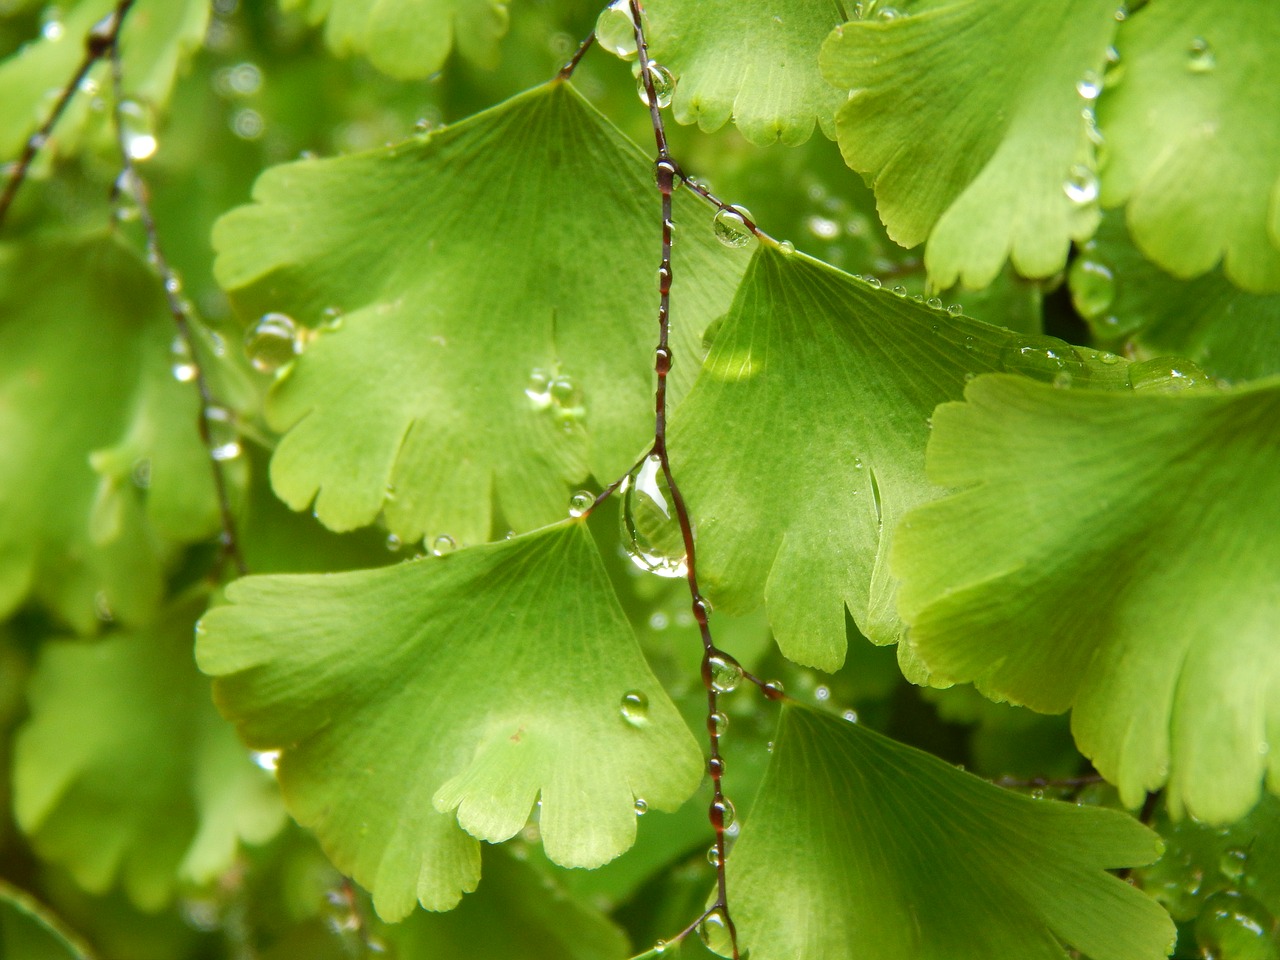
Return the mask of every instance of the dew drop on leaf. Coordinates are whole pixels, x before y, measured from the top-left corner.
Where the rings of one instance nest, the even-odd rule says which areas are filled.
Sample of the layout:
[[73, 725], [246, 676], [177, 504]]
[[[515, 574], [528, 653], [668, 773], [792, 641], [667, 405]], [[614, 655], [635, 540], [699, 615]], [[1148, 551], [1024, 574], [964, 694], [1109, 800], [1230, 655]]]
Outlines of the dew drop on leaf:
[[562, 373], [550, 381], [549, 390], [552, 405], [556, 419], [567, 428], [586, 415], [582, 391], [575, 381], [566, 374]]
[[403, 546], [401, 538], [393, 533], [387, 535], [385, 542], [386, 548], [391, 552], [398, 552]]
[[1065, 194], [1072, 203], [1082, 206], [1089, 204], [1097, 200], [1099, 193], [1099, 181], [1095, 172], [1084, 164], [1075, 164], [1070, 169], [1066, 178], [1063, 183], [1063, 190]]
[[628, 692], [622, 697], [620, 705], [620, 714], [627, 724], [636, 728], [647, 726], [649, 719], [649, 699], [643, 692], [634, 690]]
[[642, 798], [636, 798], [633, 806], [636, 816], [642, 816], [647, 812], [648, 808], [647, 801]]
[[223, 461], [234, 459], [241, 454], [241, 446], [234, 418], [230, 411], [220, 406], [208, 406], [204, 412], [209, 431], [209, 453], [214, 460]]
[[892, 289], [892, 293], [899, 298], [906, 298], [908, 291], [906, 287], [901, 285], [895, 285]]
[[1096, 71], [1088, 70], [1076, 83], [1076, 91], [1082, 99], [1092, 102], [1097, 99], [1103, 89], [1103, 79]]
[[636, 566], [645, 571], [669, 578], [684, 576], [686, 572], [683, 537], [673, 509], [670, 495], [659, 457], [649, 456], [624, 480], [621, 488], [623, 503], [620, 520], [622, 541], [628, 555]]
[[1232, 881], [1236, 881], [1242, 878], [1245, 872], [1248, 858], [1248, 851], [1240, 848], [1232, 848], [1223, 852], [1219, 861], [1219, 869], [1221, 873]]
[[457, 543], [450, 535], [440, 535], [433, 540], [431, 551], [434, 556], [441, 557], [454, 552], [457, 548]]
[[752, 239], [752, 235], [744, 220], [744, 211], [739, 212], [741, 208], [722, 208], [714, 216], [712, 225], [715, 238], [726, 247], [735, 248], [741, 248], [747, 245]]
[[785, 256], [792, 256], [795, 252], [795, 246], [790, 240], [783, 240], [778, 245], [778, 249], [781, 254]]
[[261, 373], [275, 373], [294, 359], [300, 351], [300, 343], [296, 324], [291, 317], [282, 313], [272, 312], [264, 315], [246, 332], [244, 346], [246, 355], [253, 367]]
[[602, 11], [597, 20], [595, 28], [596, 41], [605, 50], [622, 59], [629, 60], [637, 57], [637, 46], [633, 21], [628, 0], [618, 0]]
[[732, 658], [722, 654], [713, 654], [707, 659], [711, 688], [719, 693], [730, 693], [736, 688], [743, 676], [742, 667]]
[[658, 107], [663, 108], [669, 107], [672, 101], [676, 82], [674, 77], [666, 67], [654, 61], [650, 60], [645, 70], [642, 70], [637, 80], [637, 90], [642, 103], [649, 106], [648, 89], [645, 75], [652, 84]]
[[577, 490], [571, 497], [569, 503], [569, 515], [575, 518], [582, 517], [590, 510], [595, 499], [593, 494], [589, 491], [585, 490]]
[[1135, 390], [1147, 390], [1163, 392], [1176, 392], [1207, 384], [1210, 380], [1203, 370], [1191, 361], [1169, 357], [1158, 357], [1139, 363], [1132, 364], [1128, 371], [1130, 387]]
[[543, 410], [549, 408], [552, 402], [550, 388], [552, 377], [547, 371], [536, 367], [531, 373], [524, 392], [534, 410]]
[[1203, 37], [1195, 37], [1188, 46], [1187, 59], [1187, 69], [1194, 73], [1207, 73], [1213, 70], [1216, 64], [1216, 58], [1211, 46]]
[[1276, 920], [1263, 905], [1251, 897], [1236, 891], [1229, 890], [1216, 893], [1206, 899], [1196, 918], [1194, 930], [1202, 955], [1208, 960], [1276, 960], [1280, 955], [1280, 947], [1275, 938], [1277, 925]]
[[1001, 356], [1003, 368], [1008, 372], [1021, 374], [1052, 383], [1064, 372], [1069, 373], [1083, 365], [1074, 348], [1063, 340], [1048, 336], [1026, 336], [1019, 342], [1006, 347]]

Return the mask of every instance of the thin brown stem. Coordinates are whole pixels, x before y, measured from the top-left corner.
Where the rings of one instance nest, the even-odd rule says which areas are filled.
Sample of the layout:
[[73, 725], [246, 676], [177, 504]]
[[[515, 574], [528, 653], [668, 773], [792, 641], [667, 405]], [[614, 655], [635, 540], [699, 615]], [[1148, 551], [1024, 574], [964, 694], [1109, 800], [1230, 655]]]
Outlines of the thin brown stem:
[[732, 806], [727, 802], [722, 787], [724, 766], [719, 743], [720, 731], [717, 722], [719, 693], [713, 670], [713, 661], [718, 659], [737, 664], [731, 657], [715, 647], [708, 619], [710, 607], [700, 593], [697, 577], [696, 548], [691, 517], [670, 464], [667, 447], [667, 379], [674, 360], [669, 341], [670, 325], [670, 294], [673, 278], [671, 258], [672, 234], [672, 194], [681, 181], [681, 171], [670, 155], [643, 24], [644, 20], [640, 0], [629, 0], [640, 66], [640, 78], [647, 100], [656, 148], [655, 172], [662, 210], [661, 253], [658, 275], [659, 300], [658, 319], [659, 336], [655, 354], [655, 433], [650, 455], [658, 457], [685, 548], [685, 567], [693, 614], [699, 627], [703, 645], [702, 676], [707, 695], [708, 771], [714, 789], [708, 815], [715, 834], [717, 897], [698, 923], [717, 912], [723, 919], [732, 947], [732, 957], [737, 960], [739, 953], [736, 930], [730, 914], [726, 876], [727, 849], [726, 829], [730, 824]]
[[595, 42], [596, 38], [594, 29], [580, 44], [572, 56], [561, 68], [557, 73], [556, 80], [563, 81], [571, 78], [579, 63], [585, 54]]
[[119, 11], [128, 7], [132, 0], [122, 0], [108, 46], [113, 84], [113, 117], [125, 188], [132, 193], [145, 234], [148, 258], [159, 275], [170, 312], [181, 340], [190, 356], [200, 401], [197, 428], [208, 455], [219, 509], [221, 528], [221, 557], [230, 560], [240, 576], [248, 572], [241, 550], [227, 484], [221, 461], [215, 456], [210, 412], [217, 404], [198, 354], [193, 322], [180, 292], [180, 285], [160, 246], [158, 232], [145, 185], [137, 171], [125, 133], [121, 107], [123, 100], [123, 71], [118, 45]]
[[69, 81], [62, 90], [49, 115], [39, 129], [29, 136], [19, 157], [6, 180], [4, 188], [0, 195], [0, 228], [4, 224], [7, 214], [39, 151], [46, 145], [53, 130], [92, 67], [116, 45], [120, 29], [135, 0], [119, 0], [115, 8], [93, 26], [85, 40], [84, 57]]

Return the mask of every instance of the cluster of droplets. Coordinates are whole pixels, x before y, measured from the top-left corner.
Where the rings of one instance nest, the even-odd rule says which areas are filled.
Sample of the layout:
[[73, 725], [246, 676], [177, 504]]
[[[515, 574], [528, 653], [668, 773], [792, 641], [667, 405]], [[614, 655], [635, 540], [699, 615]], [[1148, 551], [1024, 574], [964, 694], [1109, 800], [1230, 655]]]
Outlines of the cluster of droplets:
[[629, 557], [639, 569], [667, 578], [683, 577], [687, 571], [683, 536], [663, 469], [661, 459], [654, 454], [646, 457], [621, 483], [622, 505], [620, 520], [622, 543]]
[[1027, 335], [1003, 349], [1001, 356], [1002, 367], [1008, 372], [1017, 373], [1048, 382], [1058, 387], [1070, 387], [1075, 377], [1086, 371], [1086, 366], [1079, 352], [1067, 342], [1052, 336]]
[[250, 61], [222, 67], [214, 73], [212, 83], [215, 93], [229, 104], [231, 109], [228, 119], [229, 129], [240, 139], [251, 141], [261, 138], [265, 131], [266, 122], [261, 112], [252, 106], [252, 100], [261, 92], [263, 85], [263, 71], [258, 65]]
[[566, 430], [571, 430], [586, 417], [583, 392], [574, 378], [557, 365], [552, 368], [535, 368], [531, 373], [524, 392], [529, 404], [535, 411], [546, 412]]

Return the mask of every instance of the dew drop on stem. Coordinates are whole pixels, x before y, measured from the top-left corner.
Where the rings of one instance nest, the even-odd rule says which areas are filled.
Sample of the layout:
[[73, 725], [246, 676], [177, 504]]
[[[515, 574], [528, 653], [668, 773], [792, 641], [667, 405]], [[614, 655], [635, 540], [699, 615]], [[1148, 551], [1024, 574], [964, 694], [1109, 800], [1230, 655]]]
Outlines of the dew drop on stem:
[[568, 510], [570, 516], [576, 518], [584, 516], [591, 508], [594, 503], [595, 497], [590, 491], [584, 490], [577, 490], [570, 498]]
[[669, 69], [655, 61], [650, 60], [645, 68], [641, 70], [637, 79], [637, 89], [641, 102], [647, 106], [649, 105], [649, 84], [651, 83], [658, 108], [665, 108], [670, 106], [674, 93], [676, 82], [674, 77]]
[[700, 939], [711, 951], [722, 956], [730, 956], [732, 951], [732, 938], [730, 933], [728, 919], [723, 909], [716, 908], [700, 921], [697, 930]]
[[620, 522], [622, 543], [632, 562], [640, 569], [669, 579], [686, 575], [684, 541], [659, 456], [648, 456], [623, 482], [620, 488], [623, 500]]
[[714, 237], [723, 245], [730, 248], [742, 248], [750, 243], [753, 235], [747, 226], [744, 218], [750, 218], [749, 212], [739, 206], [719, 209], [712, 220]]
[[724, 654], [716, 653], [708, 657], [706, 661], [709, 682], [712, 689], [719, 693], [729, 693], [736, 689], [743, 676], [743, 669], [733, 658]]
[[224, 407], [212, 405], [204, 410], [209, 433], [209, 454], [214, 460], [225, 461], [237, 458], [241, 453], [241, 446], [238, 431], [232, 413]]

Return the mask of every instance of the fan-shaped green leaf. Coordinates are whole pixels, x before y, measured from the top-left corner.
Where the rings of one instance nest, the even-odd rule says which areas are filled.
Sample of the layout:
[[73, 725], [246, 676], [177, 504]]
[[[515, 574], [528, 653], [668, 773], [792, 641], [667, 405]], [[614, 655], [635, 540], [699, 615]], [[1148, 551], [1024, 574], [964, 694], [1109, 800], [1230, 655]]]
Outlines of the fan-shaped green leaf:
[[151, 615], [159, 599], [169, 542], [199, 540], [217, 530], [218, 520], [208, 458], [197, 433], [198, 396], [192, 384], [177, 383], [171, 374], [173, 327], [157, 279], [118, 238], [104, 234], [81, 242], [30, 243], [0, 248], [0, 617], [8, 614], [32, 594], [82, 633], [96, 629], [100, 615], [138, 623]]
[[[318, 835], [335, 864], [372, 890], [379, 914], [395, 920], [411, 911], [415, 896], [430, 909], [449, 909], [479, 880], [479, 840], [507, 840], [524, 826], [540, 794], [540, 830], [549, 857], [568, 866], [598, 866], [628, 848], [636, 835], [634, 799], [642, 796], [652, 808], [671, 809], [686, 799], [699, 782], [700, 754], [691, 735], [644, 660], [608, 582], [592, 541], [581, 523], [569, 523], [522, 537], [383, 569], [331, 575], [254, 577], [234, 583], [227, 592], [233, 603], [205, 616], [197, 652], [202, 669], [219, 677], [214, 691], [221, 707], [255, 748], [283, 748], [278, 774], [293, 815]], [[634, 690], [648, 702], [644, 721], [630, 724], [619, 712], [623, 696]]]
[[208, 682], [197, 673], [191, 661], [190, 640], [195, 611], [189, 606], [169, 612], [157, 624], [95, 642], [49, 642], [44, 648], [30, 687], [31, 717], [18, 735], [15, 750], [15, 815], [42, 858], [65, 866], [83, 888], [100, 894], [119, 882], [139, 908], [154, 911], [169, 901], [181, 881], [207, 882], [231, 866], [239, 842], [263, 843], [279, 829], [285, 816], [276, 789], [266, 774], [256, 767], [210, 703]]
[[1166, 956], [1174, 938], [1173, 924], [1156, 903], [1104, 870], [1149, 862], [1159, 856], [1159, 839], [1124, 813], [1029, 798], [1001, 790], [934, 757], [847, 722], [789, 704], [783, 710], [770, 768], [727, 866], [732, 909], [741, 944], [758, 960], [953, 960], [962, 956], [995, 960], [1066, 960], [1065, 943], [1098, 960], [1157, 960]]
[[1007, 377], [980, 378], [966, 389], [966, 402], [939, 407], [927, 458], [930, 479], [961, 491], [908, 513], [898, 533], [892, 569], [904, 581], [898, 598], [912, 647], [939, 682], [974, 680], [985, 693], [1051, 713], [1074, 707], [1072, 726], [1078, 746], [1134, 806], [1151, 790], [1166, 787], [1171, 810], [1218, 823], [1240, 817], [1255, 803], [1264, 774], [1280, 787], [1280, 755], [1267, 747], [1280, 742], [1280, 651], [1274, 640], [1280, 617], [1280, 456], [1273, 435], [1280, 412], [1280, 383], [1235, 391], [1101, 393], [1060, 390]]
[[[652, 432], [652, 355], [656, 334], [658, 196], [642, 154], [564, 83], [552, 83], [439, 133], [371, 154], [285, 165], [266, 172], [256, 187], [257, 204], [228, 214], [215, 230], [219, 276], [250, 314], [275, 308], [318, 326], [327, 307], [344, 313], [341, 329], [317, 338], [270, 395], [266, 413], [272, 426], [286, 432], [271, 463], [274, 488], [296, 510], [313, 502], [321, 522], [338, 530], [371, 523], [383, 509], [389, 527], [406, 542], [445, 534], [468, 544], [489, 538], [494, 501], [511, 527], [524, 531], [563, 516], [571, 487], [591, 472], [610, 481], [627, 470]], [[687, 231], [675, 248], [673, 311], [680, 316], [678, 355], [692, 356], [703, 327], [726, 308], [746, 258], [715, 243], [710, 231]], [[678, 222], [707, 217], [695, 197], [677, 197]], [[677, 391], [692, 380], [693, 365], [677, 363]]]
[[312, 24], [326, 19], [325, 35], [328, 46], [338, 54], [358, 53], [367, 56], [376, 67], [393, 76], [404, 79], [423, 78], [441, 69], [454, 46], [464, 58], [488, 69], [498, 64], [498, 44], [508, 29], [508, 0], [282, 0], [284, 9], [300, 9]]
[[799, 0], [783, 5], [733, 0], [652, 0], [644, 5], [650, 25], [649, 52], [678, 79], [672, 105], [678, 123], [697, 123], [705, 131], [717, 130], [731, 118], [749, 141], [757, 144], [782, 143], [795, 146], [810, 138], [816, 119], [828, 136], [834, 136], [834, 113], [844, 97], [823, 80], [816, 61], [823, 38], [843, 19], [837, 5], [827, 0]]
[[1177, 277], [1201, 276], [1221, 261], [1227, 279], [1252, 292], [1280, 292], [1280, 86], [1263, 80], [1259, 66], [1280, 59], [1280, 8], [1273, 4], [1242, 4], [1225, 0], [1171, 0], [1143, 7], [1121, 33], [1117, 42], [1124, 79], [1103, 95], [1098, 112], [1108, 147], [1101, 199], [1107, 207], [1127, 203], [1125, 215], [1132, 237], [1145, 254]]
[[671, 447], [679, 479], [697, 522], [699, 577], [713, 599], [730, 611], [755, 608], [763, 598], [781, 649], [790, 658], [831, 671], [844, 660], [846, 605], [863, 633], [878, 644], [896, 641], [900, 631], [886, 559], [895, 525], [907, 508], [937, 495], [924, 476], [924, 450], [935, 405], [960, 396], [967, 376], [1007, 368], [1044, 376], [1125, 382], [1123, 365], [1108, 367], [1052, 338], [1020, 339], [1011, 332], [900, 298], [796, 253], [788, 256], [762, 246], [745, 275], [732, 309], [718, 329], [694, 390], [673, 417]]
[[1072, 296], [1078, 311], [1088, 320], [1096, 338], [1120, 351], [1132, 351], [1140, 360], [1160, 356], [1189, 357], [1211, 375], [1231, 380], [1249, 380], [1280, 373], [1280, 294], [1252, 294], [1234, 285], [1218, 269], [1192, 280], [1180, 281], [1168, 275], [1143, 257], [1129, 239], [1118, 213], [1107, 214], [1097, 236], [1084, 245], [1070, 272]]
[[909, 15], [852, 21], [837, 30], [822, 47], [822, 75], [851, 94], [837, 114], [837, 136], [848, 165], [873, 179], [880, 213], [893, 238], [906, 247], [927, 241], [925, 260], [933, 286], [945, 290], [958, 280], [975, 289], [991, 283], [1008, 257], [1024, 276], [1046, 277], [1065, 265], [1070, 239], [1088, 237], [1097, 224], [1097, 175], [1088, 122], [1081, 116], [1096, 88], [1116, 26], [1117, 0], [1085, 0], [1029, 5], [1018, 0], [930, 0], [910, 6]]
[[[0, 158], [16, 156], [26, 138], [44, 123], [60, 94], [85, 55], [84, 42], [94, 24], [115, 9], [116, 0], [82, 0], [50, 8], [40, 36], [0, 64]], [[137, 0], [120, 34], [125, 93], [136, 103], [135, 121], [144, 125], [154, 122], [154, 114], [167, 101], [179, 69], [202, 43], [211, 9], [207, 0]], [[100, 64], [55, 130], [55, 146], [73, 149], [85, 124], [99, 124], [105, 132], [109, 111], [103, 90], [111, 85], [105, 64]], [[112, 134], [105, 134], [103, 143], [113, 143]]]

